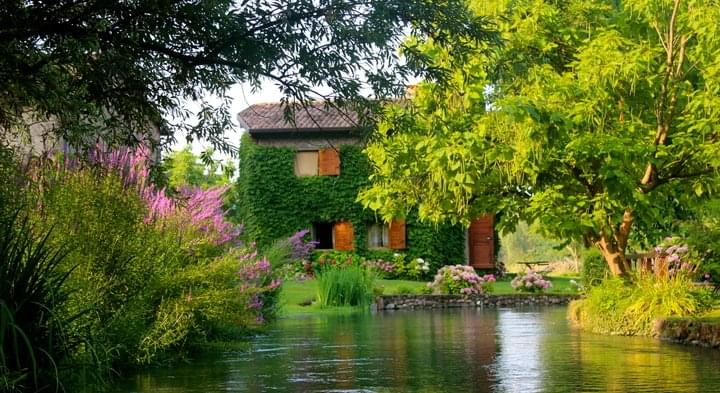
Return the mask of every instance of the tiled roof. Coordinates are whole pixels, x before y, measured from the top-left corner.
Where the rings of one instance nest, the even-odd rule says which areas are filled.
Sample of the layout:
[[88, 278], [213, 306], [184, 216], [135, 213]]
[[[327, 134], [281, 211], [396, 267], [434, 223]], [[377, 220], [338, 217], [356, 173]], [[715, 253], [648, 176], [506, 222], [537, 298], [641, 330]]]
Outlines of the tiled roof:
[[305, 108], [299, 107], [294, 109], [294, 122], [286, 120], [283, 103], [265, 103], [252, 105], [239, 113], [238, 118], [241, 127], [247, 129], [252, 133], [259, 132], [289, 132], [304, 131], [309, 132], [324, 131], [337, 131], [350, 130], [356, 127], [358, 119], [355, 113], [331, 107], [326, 108], [324, 102], [316, 102]]

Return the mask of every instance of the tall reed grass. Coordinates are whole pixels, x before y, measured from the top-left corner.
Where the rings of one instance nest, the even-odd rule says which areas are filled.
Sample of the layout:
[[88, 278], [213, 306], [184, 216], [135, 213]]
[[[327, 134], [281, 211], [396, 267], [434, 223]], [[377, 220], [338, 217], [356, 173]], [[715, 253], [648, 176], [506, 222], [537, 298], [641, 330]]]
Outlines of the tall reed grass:
[[373, 293], [374, 277], [366, 268], [355, 265], [337, 266], [329, 267], [320, 272], [317, 277], [318, 283], [317, 298], [319, 303], [322, 307], [333, 306], [364, 306], [370, 304], [373, 298]]
[[70, 340], [63, 330], [62, 318], [57, 315], [56, 310], [61, 307], [66, 298], [61, 288], [69, 273], [60, 271], [59, 266], [66, 254], [66, 249], [48, 244], [49, 232], [36, 235], [27, 218], [18, 211], [8, 217], [0, 217], [0, 347], [0, 391], [34, 391], [59, 389], [58, 364], [72, 352]]

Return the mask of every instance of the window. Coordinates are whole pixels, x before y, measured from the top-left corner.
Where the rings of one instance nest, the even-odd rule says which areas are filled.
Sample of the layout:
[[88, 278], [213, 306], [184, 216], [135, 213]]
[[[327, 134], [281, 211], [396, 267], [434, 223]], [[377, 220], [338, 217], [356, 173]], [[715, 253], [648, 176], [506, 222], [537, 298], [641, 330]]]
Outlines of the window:
[[317, 222], [313, 224], [313, 240], [317, 242], [316, 249], [333, 249], [333, 231], [334, 223], [328, 222]]
[[323, 148], [325, 149], [310, 151], [298, 151], [295, 158], [295, 176], [340, 176], [340, 158], [338, 150], [334, 148]]
[[389, 229], [387, 224], [379, 223], [373, 223], [368, 225], [368, 248], [385, 248], [389, 247]]
[[318, 151], [300, 151], [296, 153], [295, 166], [295, 176], [318, 176]]

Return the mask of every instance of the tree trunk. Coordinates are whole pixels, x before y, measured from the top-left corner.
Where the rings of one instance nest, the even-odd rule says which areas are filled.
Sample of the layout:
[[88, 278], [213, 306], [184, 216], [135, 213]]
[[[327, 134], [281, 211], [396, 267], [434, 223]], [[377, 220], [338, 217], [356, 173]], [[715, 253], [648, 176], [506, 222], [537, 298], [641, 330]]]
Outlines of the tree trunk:
[[605, 246], [602, 240], [596, 243], [596, 245], [600, 250], [608, 265], [613, 276], [626, 276], [631, 270], [629, 261], [627, 259], [624, 251]]
[[626, 256], [625, 252], [634, 219], [632, 210], [625, 209], [622, 222], [612, 235], [603, 234], [594, 242], [607, 262], [611, 272], [615, 276], [625, 276], [632, 270], [631, 265]]

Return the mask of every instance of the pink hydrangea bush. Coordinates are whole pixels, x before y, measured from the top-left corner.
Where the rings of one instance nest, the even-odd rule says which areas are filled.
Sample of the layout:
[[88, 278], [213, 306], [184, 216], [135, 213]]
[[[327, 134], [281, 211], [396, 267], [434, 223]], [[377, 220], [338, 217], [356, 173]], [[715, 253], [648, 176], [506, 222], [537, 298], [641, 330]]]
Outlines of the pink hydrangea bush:
[[428, 288], [430, 288], [434, 294], [450, 294], [475, 295], [490, 292], [492, 289], [492, 284], [496, 280], [493, 274], [488, 274], [480, 277], [470, 265], [456, 265], [445, 266], [438, 270], [432, 282], [428, 283]]
[[548, 289], [552, 287], [552, 283], [541, 275], [530, 269], [524, 276], [517, 275], [511, 282], [511, 287], [518, 291], [527, 292], [541, 292]]

